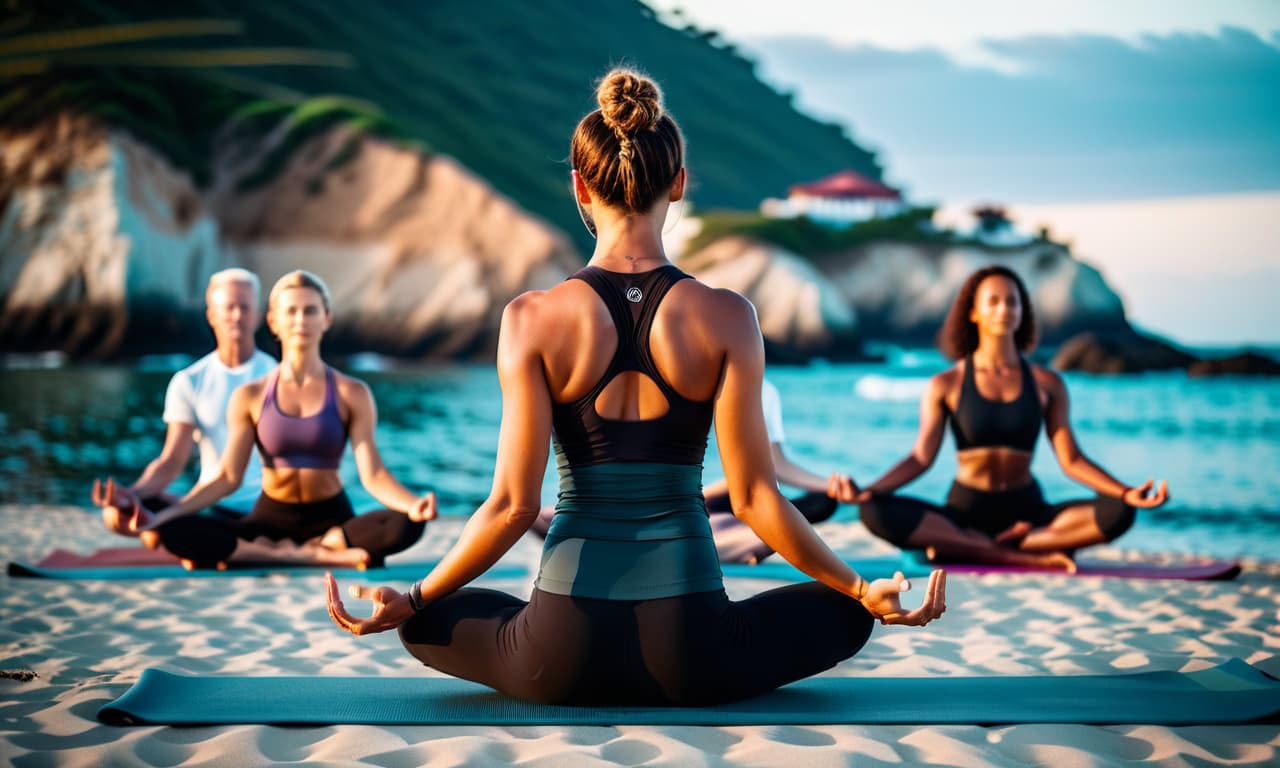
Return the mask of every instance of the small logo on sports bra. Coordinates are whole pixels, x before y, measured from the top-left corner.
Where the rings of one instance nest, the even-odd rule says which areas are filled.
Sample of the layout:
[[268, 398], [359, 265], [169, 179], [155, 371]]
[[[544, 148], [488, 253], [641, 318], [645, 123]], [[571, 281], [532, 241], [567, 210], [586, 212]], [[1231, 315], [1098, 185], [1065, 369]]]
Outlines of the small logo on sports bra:
[[642, 301], [643, 297], [641, 290], [637, 287], [632, 287], [627, 290], [626, 295], [627, 300], [633, 303], [638, 303]]

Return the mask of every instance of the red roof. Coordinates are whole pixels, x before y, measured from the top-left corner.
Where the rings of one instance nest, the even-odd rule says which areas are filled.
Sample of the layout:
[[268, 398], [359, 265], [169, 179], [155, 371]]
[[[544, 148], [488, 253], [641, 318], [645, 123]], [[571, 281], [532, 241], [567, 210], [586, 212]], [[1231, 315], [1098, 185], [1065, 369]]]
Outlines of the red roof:
[[865, 198], [898, 200], [901, 196], [899, 192], [877, 181], [868, 178], [851, 170], [844, 170], [810, 183], [792, 185], [789, 190], [789, 195], [830, 198]]

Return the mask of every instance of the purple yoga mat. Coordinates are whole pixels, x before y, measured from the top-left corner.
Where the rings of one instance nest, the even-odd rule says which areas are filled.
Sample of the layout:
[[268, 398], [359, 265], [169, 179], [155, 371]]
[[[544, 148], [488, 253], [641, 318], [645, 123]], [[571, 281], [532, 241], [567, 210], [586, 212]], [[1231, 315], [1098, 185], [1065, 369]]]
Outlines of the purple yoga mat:
[[1103, 577], [1141, 579], [1212, 580], [1232, 580], [1240, 573], [1241, 567], [1237, 562], [1214, 560], [1165, 565], [1150, 563], [1091, 561], [1084, 560], [1077, 563], [1079, 570], [1074, 574], [1054, 570], [1027, 567], [971, 563], [935, 563], [935, 567], [942, 568], [951, 573], [1057, 574], [1066, 577]]

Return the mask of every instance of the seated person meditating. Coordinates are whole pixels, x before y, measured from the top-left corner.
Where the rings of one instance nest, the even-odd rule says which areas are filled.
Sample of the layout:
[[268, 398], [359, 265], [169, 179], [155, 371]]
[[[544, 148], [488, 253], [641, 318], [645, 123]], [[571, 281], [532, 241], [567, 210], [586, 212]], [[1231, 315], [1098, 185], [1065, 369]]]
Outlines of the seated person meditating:
[[[1133, 524], [1136, 508], [1158, 507], [1168, 499], [1166, 481], [1127, 486], [1084, 456], [1070, 427], [1068, 394], [1063, 380], [1055, 373], [1024, 359], [1036, 341], [1036, 324], [1025, 286], [1014, 272], [998, 265], [979, 269], [964, 282], [939, 334], [939, 345], [957, 364], [931, 378], [921, 401], [919, 433], [913, 451], [867, 488], [853, 493], [853, 500], [859, 502], [862, 521], [870, 531], [900, 548], [923, 549], [938, 558], [1074, 570], [1075, 550], [1116, 539]], [[957, 446], [958, 472], [943, 506], [894, 494], [897, 490], [926, 471], [936, 458], [948, 420]], [[1100, 494], [1092, 498], [1049, 503], [1030, 471], [1033, 453], [1042, 425], [1064, 473]]]
[[[358, 635], [397, 628], [407, 650], [429, 667], [529, 700], [573, 704], [696, 705], [744, 699], [832, 667], [861, 649], [876, 622], [922, 625], [943, 613], [945, 585], [941, 571], [932, 573], [923, 606], [908, 612], [900, 605], [901, 575], [868, 583], [832, 552], [778, 490], [761, 409], [763, 344], [753, 307], [737, 293], [709, 288], [684, 274], [665, 257], [660, 238], [669, 203], [682, 197], [686, 179], [682, 138], [651, 80], [627, 70], [614, 70], [598, 86], [599, 108], [582, 119], [571, 142], [573, 192], [598, 240], [588, 266], [551, 290], [523, 294], [507, 306], [501, 323], [497, 364], [502, 392], [502, 415], [493, 490], [468, 522], [456, 544], [432, 571], [402, 594], [389, 587], [354, 587], [353, 594], [374, 600], [374, 615], [359, 620], [346, 611], [333, 576], [327, 577], [330, 614], [338, 625]], [[773, 549], [818, 581], [786, 586], [734, 603], [727, 598], [701, 490], [702, 463], [713, 419], [734, 511]], [[530, 527], [539, 514], [541, 485], [553, 436], [561, 480], [558, 508], [544, 544], [539, 576], [529, 599], [465, 585], [488, 570]]]
[[[166, 391], [163, 414], [167, 429], [161, 454], [150, 462], [132, 486], [120, 487], [111, 479], [94, 481], [93, 502], [102, 509], [103, 522], [110, 531], [137, 537], [135, 509], [141, 506], [154, 512], [178, 500], [165, 490], [180, 476], [191, 456], [193, 445], [198, 445], [200, 466], [199, 482], [207, 481], [220, 472], [220, 459], [227, 443], [226, 408], [232, 393], [239, 386], [263, 377], [277, 365], [275, 360], [255, 347], [254, 333], [260, 321], [260, 283], [255, 273], [234, 267], [211, 275], [206, 292], [206, 318], [215, 337], [215, 350], [173, 376]], [[241, 490], [221, 499], [208, 513], [234, 518], [247, 514], [261, 490], [261, 466], [254, 456], [246, 467]]]
[[[300, 270], [282, 276], [269, 293], [267, 321], [282, 344], [282, 363], [263, 379], [241, 386], [232, 395], [227, 409], [228, 437], [219, 473], [198, 485], [177, 503], [153, 515], [142, 509], [137, 527], [148, 544], [162, 546], [189, 567], [224, 567], [233, 560], [280, 560], [334, 564], [375, 564], [415, 543], [436, 511], [434, 492], [419, 497], [403, 487], [384, 465], [374, 440], [377, 417], [373, 397], [364, 382], [335, 372], [320, 357], [320, 341], [332, 322], [328, 289], [316, 275]], [[249, 516], [233, 521], [192, 515], [238, 489], [256, 443], [264, 467], [262, 490]], [[356, 516], [337, 473], [346, 443], [350, 442], [362, 485], [388, 508]]]

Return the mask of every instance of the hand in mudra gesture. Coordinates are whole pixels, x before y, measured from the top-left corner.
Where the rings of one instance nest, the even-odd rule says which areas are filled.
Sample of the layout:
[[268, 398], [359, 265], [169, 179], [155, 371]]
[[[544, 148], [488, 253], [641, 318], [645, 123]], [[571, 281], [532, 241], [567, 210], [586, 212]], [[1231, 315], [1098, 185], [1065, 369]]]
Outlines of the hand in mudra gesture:
[[901, 593], [910, 590], [910, 583], [900, 570], [890, 579], [878, 579], [869, 583], [867, 594], [860, 600], [863, 606], [884, 625], [895, 624], [915, 626], [923, 626], [945, 613], [945, 592], [946, 576], [944, 570], [934, 570], [930, 575], [925, 600], [919, 608], [904, 613], [900, 599]]
[[105, 526], [113, 532], [125, 535], [136, 536], [150, 520], [152, 514], [142, 506], [140, 501], [131, 489], [117, 484], [110, 476], [104, 484], [100, 479], [95, 479], [92, 494], [92, 503], [102, 509], [102, 519]]
[[437, 515], [437, 501], [435, 492], [433, 491], [420, 497], [406, 510], [406, 514], [412, 522], [426, 522], [435, 519]]
[[1161, 480], [1157, 488], [1153, 480], [1149, 478], [1142, 485], [1126, 489], [1121, 499], [1131, 507], [1146, 509], [1153, 508], [1163, 505], [1168, 499], [1167, 481]]
[[387, 586], [372, 587], [352, 585], [349, 592], [353, 598], [371, 600], [374, 604], [373, 616], [361, 619], [350, 614], [343, 604], [336, 578], [330, 573], [325, 573], [329, 615], [338, 626], [355, 635], [373, 634], [396, 628], [413, 615], [414, 611], [406, 596]]

